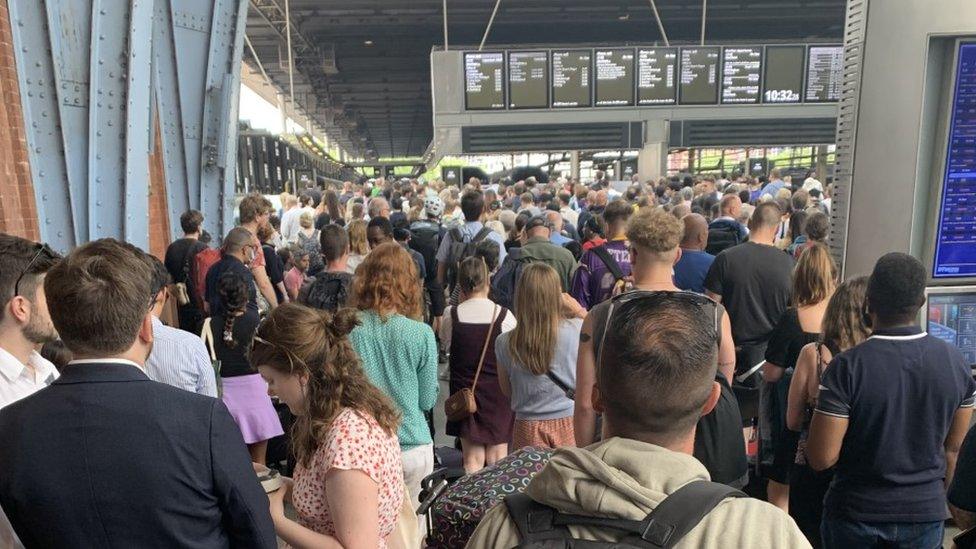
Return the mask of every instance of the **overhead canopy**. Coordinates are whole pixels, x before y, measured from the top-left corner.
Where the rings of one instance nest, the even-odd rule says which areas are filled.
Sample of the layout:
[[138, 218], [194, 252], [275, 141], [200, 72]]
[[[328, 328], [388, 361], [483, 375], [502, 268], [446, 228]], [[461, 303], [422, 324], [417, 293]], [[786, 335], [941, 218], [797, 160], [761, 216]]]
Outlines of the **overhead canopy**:
[[[366, 158], [422, 156], [432, 138], [430, 50], [444, 43], [442, 0], [290, 0], [291, 38], [295, 70], [293, 74], [295, 103], [347, 151]], [[502, 0], [485, 45], [502, 44], [655, 42], [662, 39], [648, 0]], [[804, 41], [819, 38], [841, 38], [846, 0], [707, 0], [707, 42], [782, 40]], [[278, 87], [290, 91], [285, 24], [285, 0], [251, 0], [246, 32], [265, 70]], [[449, 47], [479, 45], [496, 2], [490, 0], [447, 0]], [[702, 0], [655, 0], [665, 31], [672, 42], [698, 42], [701, 32]], [[245, 47], [245, 61], [254, 64], [253, 55]]]

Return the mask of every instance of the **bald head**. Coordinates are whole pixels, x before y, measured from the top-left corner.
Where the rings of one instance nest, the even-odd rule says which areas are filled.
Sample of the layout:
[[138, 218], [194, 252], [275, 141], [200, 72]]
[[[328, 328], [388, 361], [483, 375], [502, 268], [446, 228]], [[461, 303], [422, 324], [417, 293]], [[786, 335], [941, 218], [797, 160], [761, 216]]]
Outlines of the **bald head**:
[[732, 194], [726, 194], [721, 201], [720, 210], [721, 216], [737, 219], [741, 213], [742, 207], [742, 201], [739, 196]]
[[553, 233], [558, 233], [562, 230], [563, 226], [563, 219], [560, 212], [552, 211], [548, 211], [546, 214], [547, 219], [551, 225]]
[[682, 220], [684, 224], [684, 232], [680, 247], [684, 249], [703, 251], [707, 246], [708, 232], [708, 223], [704, 216], [696, 213], [692, 213], [685, 216]]

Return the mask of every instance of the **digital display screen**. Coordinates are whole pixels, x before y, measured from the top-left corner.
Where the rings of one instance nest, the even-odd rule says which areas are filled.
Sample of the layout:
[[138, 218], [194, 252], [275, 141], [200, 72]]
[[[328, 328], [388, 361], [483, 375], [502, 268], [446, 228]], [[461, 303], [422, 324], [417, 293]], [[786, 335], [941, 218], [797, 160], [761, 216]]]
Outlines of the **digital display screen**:
[[679, 102], [684, 105], [709, 104], [714, 104], [718, 102], [719, 83], [718, 77], [721, 47], [690, 47], [680, 49]]
[[936, 249], [933, 264], [933, 278], [976, 277], [976, 43], [965, 43], [960, 46], [957, 61], [955, 86], [951, 105], [946, 161], [936, 238]]
[[950, 294], [935, 294], [929, 295], [927, 309], [927, 332], [932, 335], [956, 346], [962, 353], [968, 365], [976, 368], [976, 292]]
[[726, 104], [742, 104], [759, 103], [760, 99], [763, 53], [762, 47], [724, 47], [723, 52], [722, 85], [721, 103]]
[[592, 50], [552, 50], [552, 107], [556, 108], [573, 107], [589, 107], [591, 103], [591, 85], [592, 81], [591, 68]]
[[676, 103], [678, 54], [678, 48], [654, 48], [652, 49], [639, 49], [637, 60], [637, 105], [672, 105]]
[[529, 108], [547, 108], [549, 103], [548, 99], [549, 83], [548, 51], [534, 51], [532, 52], [509, 52], [508, 57], [508, 69], [507, 73], [509, 96], [509, 106], [514, 109]]
[[594, 54], [595, 60], [595, 102], [596, 106], [626, 106], [634, 104], [634, 49], [597, 49]]
[[763, 103], [800, 103], [802, 99], [806, 46], [766, 46], [764, 65], [764, 80]]
[[472, 52], [464, 54], [465, 88], [465, 105], [467, 110], [489, 110], [505, 108], [504, 78], [504, 52]]
[[807, 65], [806, 91], [805, 102], [835, 102], [840, 101], [843, 66], [843, 46], [810, 46]]

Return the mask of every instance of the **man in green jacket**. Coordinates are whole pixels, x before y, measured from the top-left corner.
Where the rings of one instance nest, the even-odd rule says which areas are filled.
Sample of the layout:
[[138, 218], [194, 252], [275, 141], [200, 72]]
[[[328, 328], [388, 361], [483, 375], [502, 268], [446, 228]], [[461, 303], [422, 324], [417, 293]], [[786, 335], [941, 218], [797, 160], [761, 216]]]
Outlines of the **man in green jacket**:
[[529, 219], [524, 229], [527, 239], [521, 250], [521, 258], [525, 263], [542, 262], [548, 264], [556, 270], [560, 277], [563, 292], [570, 292], [571, 282], [577, 263], [571, 252], [566, 248], [552, 243], [550, 239], [552, 226], [545, 214], [535, 216]]
[[[642, 295], [626, 293], [615, 301], [603, 339], [601, 359], [593, 399], [594, 407], [603, 414], [603, 440], [586, 448], [559, 448], [547, 466], [530, 483], [525, 492], [531, 499], [567, 514], [641, 521], [667, 497], [692, 481], [710, 480], [705, 467], [693, 457], [696, 421], [714, 407], [720, 395], [719, 385], [714, 382], [717, 367], [716, 320], [710, 310], [685, 292], [657, 292]], [[779, 547], [786, 548], [807, 548], [811, 546], [786, 512], [758, 499], [730, 497], [721, 501], [676, 544], [676, 548]], [[504, 502], [494, 507], [483, 519], [469, 541], [468, 548], [509, 548], [519, 544], [520, 536]], [[573, 538], [618, 543], [623, 535], [617, 530], [588, 526], [568, 526]], [[594, 335], [583, 332], [581, 341]]]

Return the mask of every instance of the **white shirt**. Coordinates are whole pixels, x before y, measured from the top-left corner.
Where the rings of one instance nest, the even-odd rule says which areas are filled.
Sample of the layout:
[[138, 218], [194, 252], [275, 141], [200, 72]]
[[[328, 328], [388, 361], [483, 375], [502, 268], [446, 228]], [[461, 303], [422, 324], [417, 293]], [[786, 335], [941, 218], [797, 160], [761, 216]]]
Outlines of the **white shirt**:
[[34, 351], [29, 355], [28, 364], [33, 367], [33, 376], [28, 367], [3, 348], [0, 348], [0, 408], [10, 404], [30, 395], [37, 391], [46, 387], [59, 377], [57, 370], [53, 364]]
[[[502, 308], [487, 298], [474, 298], [463, 302], [457, 306], [458, 319], [460, 323], [488, 324], [496, 314], [500, 314]], [[440, 335], [442, 347], [446, 350], [450, 349], [452, 334], [452, 307], [450, 306], [445, 309], [441, 322]], [[501, 324], [501, 333], [505, 333], [515, 328], [517, 324], [514, 314], [509, 310]]]

